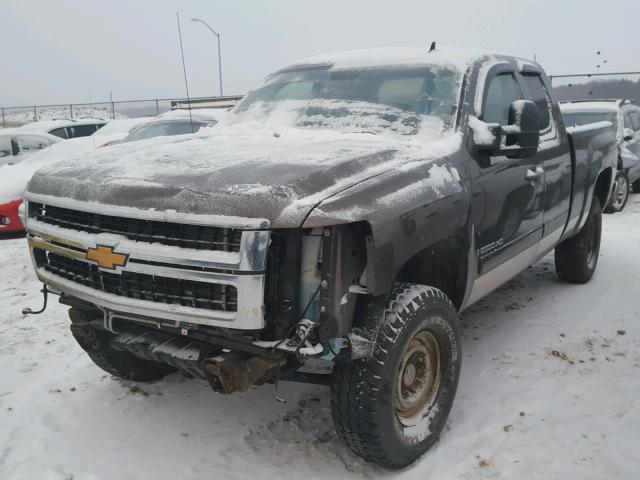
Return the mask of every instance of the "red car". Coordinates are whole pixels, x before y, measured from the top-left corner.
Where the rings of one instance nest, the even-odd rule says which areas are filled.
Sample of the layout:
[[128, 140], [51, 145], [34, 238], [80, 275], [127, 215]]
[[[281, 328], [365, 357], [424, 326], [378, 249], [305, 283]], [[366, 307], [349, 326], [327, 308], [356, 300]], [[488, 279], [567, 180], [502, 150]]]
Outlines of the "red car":
[[18, 208], [22, 203], [22, 199], [18, 199], [4, 204], [0, 204], [0, 233], [9, 232], [19, 232], [24, 231], [24, 227], [18, 215]]

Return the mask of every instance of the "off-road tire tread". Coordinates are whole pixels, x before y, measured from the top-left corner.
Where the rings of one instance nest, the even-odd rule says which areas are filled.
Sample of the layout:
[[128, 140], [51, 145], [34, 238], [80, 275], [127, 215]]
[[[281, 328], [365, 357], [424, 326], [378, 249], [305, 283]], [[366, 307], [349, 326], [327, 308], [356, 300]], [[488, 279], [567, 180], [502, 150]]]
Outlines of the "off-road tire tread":
[[[601, 236], [602, 224], [602, 214], [600, 202], [598, 198], [594, 196], [592, 201], [587, 220], [578, 234], [565, 240], [555, 247], [555, 266], [558, 277], [563, 280], [572, 283], [581, 284], [590, 281], [594, 273], [597, 266], [597, 258], [593, 269], [589, 268], [588, 261], [589, 253], [587, 250], [588, 241], [587, 236], [589, 222], [598, 222]], [[599, 256], [599, 246], [597, 254]]]
[[[354, 453], [367, 461], [375, 463], [389, 469], [396, 470], [404, 467], [416, 460], [414, 456], [403, 456], [386, 450], [383, 445], [382, 438], [377, 432], [374, 417], [376, 401], [381, 393], [381, 371], [389, 353], [394, 349], [396, 341], [408, 325], [408, 320], [414, 311], [414, 302], [419, 305], [427, 305], [433, 302], [444, 302], [452, 312], [456, 312], [455, 307], [443, 292], [435, 288], [409, 283], [397, 283], [388, 298], [387, 308], [384, 312], [384, 319], [377, 333], [371, 359], [344, 360], [336, 362], [331, 394], [332, 415], [338, 436]], [[430, 436], [431, 441], [425, 450], [435, 442], [439, 433]], [[368, 306], [367, 315], [378, 314], [370, 311]]]

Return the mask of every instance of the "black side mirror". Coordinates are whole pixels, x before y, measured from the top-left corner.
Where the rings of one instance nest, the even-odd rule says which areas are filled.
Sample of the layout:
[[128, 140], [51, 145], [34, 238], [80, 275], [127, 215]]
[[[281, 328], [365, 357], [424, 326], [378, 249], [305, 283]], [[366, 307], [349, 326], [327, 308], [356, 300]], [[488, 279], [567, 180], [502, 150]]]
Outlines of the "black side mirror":
[[10, 142], [11, 142], [12, 155], [15, 156], [19, 155], [20, 153], [20, 148], [17, 141], [13, 138], [12, 138]]
[[514, 134], [507, 134], [506, 146], [515, 145], [519, 147], [520, 152], [513, 152], [513, 155], [505, 152], [509, 157], [516, 158], [520, 158], [532, 156], [536, 154], [539, 147], [540, 139], [540, 113], [538, 107], [534, 102], [526, 100], [519, 100], [512, 103], [509, 110], [509, 125], [502, 130], [515, 130]]
[[540, 111], [534, 102], [526, 100], [517, 100], [510, 105], [509, 112], [509, 125], [503, 126], [496, 124], [489, 124], [474, 118], [469, 120], [469, 126], [473, 130], [475, 150], [487, 152], [491, 156], [506, 156], [510, 158], [523, 158], [535, 155], [539, 147]]

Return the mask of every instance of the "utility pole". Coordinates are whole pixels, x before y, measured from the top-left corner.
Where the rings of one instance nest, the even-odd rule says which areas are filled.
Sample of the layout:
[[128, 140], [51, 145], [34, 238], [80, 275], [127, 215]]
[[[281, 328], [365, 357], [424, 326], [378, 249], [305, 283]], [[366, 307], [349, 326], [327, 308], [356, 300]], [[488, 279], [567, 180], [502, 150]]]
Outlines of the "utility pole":
[[219, 83], [220, 95], [222, 98], [223, 94], [222, 69], [221, 57], [220, 34], [210, 27], [208, 23], [198, 18], [192, 18], [191, 21], [203, 23], [217, 38], [218, 54], [219, 78]]

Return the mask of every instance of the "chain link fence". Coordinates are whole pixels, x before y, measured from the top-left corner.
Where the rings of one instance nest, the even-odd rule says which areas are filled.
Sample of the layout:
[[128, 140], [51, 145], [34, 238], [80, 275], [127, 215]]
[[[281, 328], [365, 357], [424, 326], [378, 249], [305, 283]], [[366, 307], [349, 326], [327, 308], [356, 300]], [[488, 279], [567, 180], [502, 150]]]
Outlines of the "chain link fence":
[[4, 128], [16, 127], [35, 121], [62, 119], [72, 119], [94, 117], [105, 119], [149, 117], [157, 115], [172, 109], [172, 105], [187, 109], [189, 104], [194, 108], [209, 106], [216, 108], [225, 108], [234, 104], [241, 96], [229, 96], [227, 97], [201, 97], [188, 100], [181, 98], [173, 98], [84, 103], [78, 104], [39, 105], [32, 106], [0, 107], [0, 126]]

